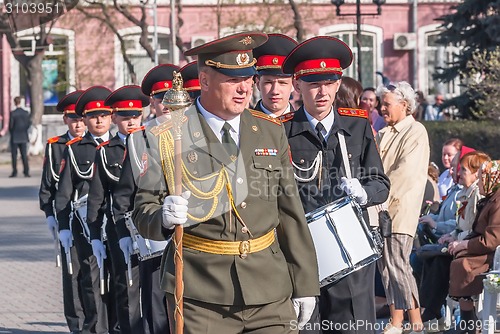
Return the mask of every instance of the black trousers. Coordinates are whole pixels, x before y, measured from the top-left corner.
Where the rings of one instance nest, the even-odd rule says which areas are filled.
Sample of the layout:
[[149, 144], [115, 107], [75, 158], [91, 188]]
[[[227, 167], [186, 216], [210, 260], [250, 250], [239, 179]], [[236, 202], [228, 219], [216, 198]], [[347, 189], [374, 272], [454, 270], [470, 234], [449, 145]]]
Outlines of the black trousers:
[[71, 247], [70, 254], [72, 265], [73, 273], [71, 276], [68, 271], [68, 266], [64, 248], [61, 244], [61, 260], [62, 274], [63, 296], [63, 301], [64, 313], [68, 327], [71, 332], [81, 332], [84, 321], [84, 313], [83, 304], [80, 286], [81, 276], [80, 267], [76, 247]]
[[110, 285], [112, 284], [109, 297], [114, 304], [114, 309], [119, 327], [119, 333], [124, 334], [140, 334], [144, 333], [144, 329], [141, 315], [140, 302], [140, 289], [139, 266], [137, 256], [131, 257], [132, 265], [132, 275], [133, 285], [128, 287], [128, 281], [127, 266], [125, 262], [124, 256], [119, 246], [119, 239], [113, 224], [107, 224], [107, 238], [106, 246], [108, 255], [109, 253], [108, 263], [111, 262], [110, 279]]
[[322, 323], [322, 334], [333, 333], [350, 334], [361, 333], [371, 334], [375, 333], [376, 325], [375, 294], [374, 287], [375, 271], [376, 263], [372, 263], [350, 274], [336, 283], [322, 288], [320, 291], [319, 310]]
[[423, 259], [423, 265], [421, 281], [419, 288], [420, 305], [433, 312], [434, 314], [439, 315], [441, 311], [441, 307], [446, 303], [446, 298], [448, 294], [450, 274], [450, 267], [453, 256], [437, 256]]
[[82, 334], [104, 334], [108, 333], [108, 321], [106, 305], [106, 295], [100, 296], [100, 284], [99, 269], [96, 258], [93, 255], [92, 248], [84, 236], [81, 225], [75, 217], [73, 224], [73, 229], [74, 247], [76, 247], [81, 274], [81, 291], [85, 317], [82, 329]]
[[17, 175], [17, 150], [19, 149], [21, 155], [23, 166], [23, 171], [24, 175], [28, 175], [29, 173], [29, 166], [27, 152], [27, 147], [28, 143], [11, 143], [11, 148], [12, 170], [12, 175]]
[[166, 294], [160, 287], [160, 282], [161, 274], [160, 270], [161, 256], [156, 257], [140, 262], [140, 276], [142, 291], [141, 297], [145, 334], [169, 333], [169, 325], [167, 313]]

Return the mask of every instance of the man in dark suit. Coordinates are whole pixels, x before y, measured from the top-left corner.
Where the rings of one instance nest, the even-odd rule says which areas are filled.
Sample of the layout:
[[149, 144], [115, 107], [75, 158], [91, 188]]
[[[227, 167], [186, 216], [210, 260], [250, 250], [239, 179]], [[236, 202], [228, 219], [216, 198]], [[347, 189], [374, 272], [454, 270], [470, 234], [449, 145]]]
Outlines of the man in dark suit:
[[[300, 195], [305, 212], [310, 212], [348, 195], [353, 197], [363, 209], [369, 206], [382, 203], [387, 199], [389, 192], [389, 181], [384, 171], [365, 110], [339, 108], [335, 106], [336, 95], [341, 83], [342, 71], [352, 63], [352, 53], [348, 46], [337, 38], [321, 36], [304, 41], [291, 51], [283, 64], [283, 73], [294, 74], [294, 87], [301, 94], [304, 105], [285, 124], [286, 134], [289, 140], [292, 162], [294, 166]], [[374, 287], [375, 262], [351, 273], [336, 283], [322, 287], [319, 303], [319, 309], [323, 333], [373, 333], [375, 320]], [[345, 138], [347, 155], [344, 160], [341, 149], [341, 138]], [[352, 178], [347, 179], [346, 167], [351, 170]], [[349, 166], [345, 166], [342, 161], [349, 161]]]
[[28, 130], [31, 125], [31, 120], [29, 112], [22, 108], [21, 107], [21, 97], [18, 96], [14, 98], [15, 109], [11, 112], [9, 124], [11, 154], [12, 158], [12, 173], [9, 177], [17, 177], [17, 151], [19, 148], [23, 164], [23, 172], [25, 177], [30, 177], [27, 150], [29, 141]]
[[[139, 180], [133, 216], [138, 229], [143, 236], [157, 240], [164, 240], [173, 234], [175, 225], [184, 225], [184, 333], [297, 333], [297, 324], [307, 322], [314, 307], [319, 290], [317, 266], [314, 249], [296, 187], [289, 158], [288, 144], [280, 121], [259, 112], [246, 109], [252, 93], [253, 76], [255, 72], [252, 49], [266, 41], [266, 33], [246, 32], [219, 39], [187, 51], [185, 55], [198, 55], [199, 76], [201, 95], [185, 113], [185, 120], [182, 125], [182, 141], [183, 187], [188, 190], [180, 196], [173, 195], [172, 156], [172, 135], [168, 122], [146, 129], [150, 149], [148, 158], [162, 164], [148, 163]], [[174, 260], [174, 248], [171, 242], [164, 254], [162, 264], [162, 287], [167, 293], [170, 320], [173, 319], [176, 302], [174, 296], [175, 275]]]

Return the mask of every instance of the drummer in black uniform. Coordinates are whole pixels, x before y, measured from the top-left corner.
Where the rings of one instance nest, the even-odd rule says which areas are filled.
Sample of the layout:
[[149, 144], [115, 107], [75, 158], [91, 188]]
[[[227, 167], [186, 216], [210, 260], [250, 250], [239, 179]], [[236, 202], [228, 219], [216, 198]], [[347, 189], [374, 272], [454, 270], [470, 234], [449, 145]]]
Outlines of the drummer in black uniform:
[[59, 238], [65, 249], [69, 249], [74, 243], [78, 256], [81, 272], [81, 280], [82, 296], [84, 307], [85, 319], [83, 324], [82, 333], [108, 333], [108, 324], [105, 297], [99, 294], [99, 268], [96, 259], [93, 255], [92, 248], [89, 242], [90, 237], [86, 220], [86, 200], [88, 193], [90, 181], [94, 173], [94, 161], [96, 154], [96, 147], [102, 142], [109, 140], [109, 131], [111, 120], [111, 108], [104, 105], [104, 101], [112, 91], [102, 86], [94, 86], [83, 92], [76, 103], [75, 112], [84, 119], [87, 126], [88, 132], [82, 137], [75, 138], [67, 143], [64, 157], [61, 163], [61, 170], [58, 190], [55, 197], [55, 208], [59, 225]]
[[198, 70], [197, 61], [194, 61], [187, 64], [180, 69], [180, 71], [183, 81], [183, 88], [188, 92], [190, 96], [193, 100], [200, 96], [201, 92], [201, 89], [198, 76]]
[[283, 73], [281, 66], [286, 57], [297, 44], [297, 42], [288, 36], [280, 34], [268, 34], [269, 38], [267, 42], [253, 50], [254, 56], [257, 60], [256, 66], [257, 72], [255, 79], [257, 87], [261, 95], [261, 100], [255, 105], [254, 109], [261, 111], [272, 117], [279, 117], [283, 120], [286, 119], [286, 115], [294, 111], [293, 107], [289, 102], [291, 94], [293, 90], [292, 75]]
[[[147, 146], [146, 137], [143, 126], [132, 131], [127, 139], [127, 148], [122, 168], [122, 173], [118, 185], [114, 188], [113, 209], [119, 238], [130, 237], [129, 230], [122, 228], [125, 226], [126, 214], [133, 210], [135, 194], [137, 190], [136, 181], [143, 169], [147, 167], [143, 157]], [[169, 331], [169, 327], [166, 306], [165, 294], [160, 287], [160, 267], [161, 255], [140, 262], [141, 302], [145, 333], [164, 333]], [[149, 97], [157, 116], [149, 122], [159, 122], [168, 120], [169, 115], [164, 113], [162, 102], [165, 92], [172, 87], [173, 71], [179, 72], [180, 68], [171, 64], [161, 64], [151, 69], [144, 78], [141, 87], [142, 92]]]
[[[364, 110], [336, 108], [335, 100], [341, 81], [342, 71], [352, 63], [352, 53], [348, 46], [337, 38], [321, 36], [303, 42], [293, 49], [283, 63], [283, 72], [294, 75], [294, 86], [297, 92], [301, 94], [304, 104], [285, 125], [300, 194], [305, 212], [310, 212], [347, 195], [352, 196], [363, 208], [365, 219], [367, 219], [365, 207], [385, 202], [389, 193], [389, 181], [384, 171], [367, 116]], [[336, 283], [322, 287], [319, 303], [319, 308], [323, 333], [374, 333], [375, 321], [374, 284], [375, 262], [347, 275]], [[352, 178], [348, 179], [343, 161], [339, 140], [342, 134], [345, 139]]]
[[[101, 209], [105, 210], [107, 221], [105, 228], [107, 238], [105, 245], [111, 257], [112, 271], [111, 278], [114, 284], [113, 295], [117, 310], [120, 333], [125, 334], [139, 334], [144, 333], [140, 307], [139, 270], [137, 257], [134, 253], [130, 234], [118, 237], [115, 221], [112, 211], [112, 207], [114, 190], [118, 183], [122, 170], [122, 164], [125, 152], [125, 143], [128, 132], [140, 126], [143, 108], [149, 105], [149, 98], [142, 93], [139, 86], [124, 86], [115, 91], [105, 100], [105, 104], [113, 109], [112, 121], [117, 125], [118, 131], [116, 135], [108, 141], [101, 144], [97, 147], [95, 162], [96, 169], [90, 184], [87, 220], [89, 224], [92, 245], [99, 245], [93, 252], [105, 250], [102, 246], [101, 233], [103, 221], [101, 213]], [[130, 270], [126, 267], [130, 260]], [[105, 252], [100, 256], [106, 256]]]
[[[61, 135], [48, 139], [45, 150], [45, 155], [39, 192], [40, 209], [45, 212], [47, 225], [54, 238], [57, 238], [58, 230], [58, 226], [54, 209], [54, 200], [59, 180], [59, 173], [64, 152], [67, 142], [77, 137], [84, 135], [86, 128], [82, 117], [75, 113], [75, 108], [76, 102], [83, 91], [78, 90], [64, 96], [56, 106], [56, 110], [63, 113], [63, 121], [68, 127], [68, 131]], [[83, 308], [82, 301], [80, 297], [80, 269], [75, 246], [69, 252], [71, 258], [72, 272], [70, 275], [64, 249], [61, 244], [62, 279], [63, 289], [63, 301], [64, 313], [69, 330], [73, 333], [80, 333], [84, 320]]]

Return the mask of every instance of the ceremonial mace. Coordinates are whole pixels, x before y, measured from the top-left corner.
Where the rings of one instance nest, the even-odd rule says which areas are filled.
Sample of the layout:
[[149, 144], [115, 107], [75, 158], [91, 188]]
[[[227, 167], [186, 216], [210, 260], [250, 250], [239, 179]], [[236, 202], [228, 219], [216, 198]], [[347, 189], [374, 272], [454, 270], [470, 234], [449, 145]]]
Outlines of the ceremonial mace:
[[[181, 158], [182, 148], [182, 129], [181, 131], [185, 110], [193, 103], [187, 91], [183, 87], [183, 81], [180, 73], [174, 71], [171, 89], [167, 90], [162, 101], [163, 106], [170, 111], [172, 127], [172, 131], [174, 142], [174, 195], [180, 196], [182, 192], [182, 162]], [[174, 259], [175, 269], [175, 312], [174, 310], [176, 334], [182, 334], [184, 325], [183, 310], [183, 271], [182, 248], [183, 227], [180, 224], [175, 226], [173, 242], [175, 247]]]

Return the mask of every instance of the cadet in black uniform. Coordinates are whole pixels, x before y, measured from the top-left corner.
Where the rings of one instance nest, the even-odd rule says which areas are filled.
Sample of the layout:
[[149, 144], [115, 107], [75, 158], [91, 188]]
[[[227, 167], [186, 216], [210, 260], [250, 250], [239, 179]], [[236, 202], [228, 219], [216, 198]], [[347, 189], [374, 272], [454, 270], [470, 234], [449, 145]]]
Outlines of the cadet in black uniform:
[[180, 71], [183, 81], [183, 88], [188, 92], [190, 96], [193, 100], [200, 96], [201, 90], [198, 75], [198, 70], [197, 61], [194, 61], [187, 64], [180, 69]]
[[281, 65], [286, 57], [297, 44], [297, 42], [288, 36], [280, 34], [268, 34], [269, 38], [267, 42], [253, 50], [254, 55], [257, 60], [256, 66], [257, 72], [255, 79], [257, 87], [261, 94], [262, 98], [253, 109], [261, 111], [273, 117], [283, 117], [294, 110], [289, 102], [291, 93], [293, 91], [292, 74], [286, 74], [282, 72]]
[[89, 242], [90, 234], [86, 220], [86, 204], [90, 181], [94, 173], [94, 161], [96, 154], [96, 147], [102, 142], [109, 140], [109, 131], [111, 119], [111, 108], [104, 105], [104, 101], [112, 91], [102, 86], [94, 86], [83, 92], [76, 103], [75, 112], [84, 118], [88, 131], [85, 136], [73, 139], [67, 143], [67, 147], [61, 165], [61, 170], [59, 186], [55, 199], [55, 205], [59, 227], [59, 238], [63, 246], [67, 249], [72, 246], [73, 240], [77, 251], [81, 269], [81, 285], [85, 316], [82, 333], [108, 333], [108, 324], [106, 306], [99, 290], [99, 269], [97, 261], [92, 252], [92, 248]]
[[[132, 132], [127, 139], [127, 148], [122, 168], [122, 173], [118, 185], [114, 188], [113, 206], [118, 236], [120, 239], [130, 237], [130, 233], [126, 226], [125, 215], [133, 210], [135, 194], [137, 190], [136, 182], [143, 169], [143, 156], [148, 146], [143, 126]], [[169, 330], [165, 296], [160, 287], [160, 270], [161, 253], [157, 256], [140, 262], [141, 301], [144, 326], [146, 334], [165, 333]], [[177, 66], [170, 64], [163, 64], [155, 67], [148, 72], [144, 78], [141, 87], [142, 92], [149, 97], [156, 113], [156, 118], [152, 119], [150, 123], [164, 121], [169, 115], [163, 115], [164, 108], [161, 102], [166, 91], [172, 87], [173, 72], [181, 70]]]
[[[336, 38], [323, 36], [310, 39], [300, 44], [288, 55], [283, 64], [283, 72], [294, 75], [294, 87], [302, 96], [304, 104], [284, 126], [288, 137], [300, 195], [305, 213], [310, 212], [347, 195], [352, 195], [364, 209], [368, 206], [382, 203], [387, 199], [389, 192], [389, 180], [385, 174], [366, 113], [362, 110], [336, 108], [334, 103], [341, 81], [342, 71], [352, 63], [352, 52], [346, 44]], [[323, 333], [373, 333], [375, 320], [374, 291], [375, 262], [350, 274], [336, 283], [322, 288], [319, 303]], [[339, 134], [343, 134], [346, 143], [352, 178], [347, 180], [339, 142]], [[362, 210], [366, 219], [366, 210]], [[353, 331], [351, 325], [355, 325]]]
[[[54, 210], [54, 200], [58, 185], [60, 168], [67, 142], [84, 134], [86, 129], [82, 117], [75, 113], [75, 108], [76, 102], [83, 91], [76, 91], [66, 95], [60, 100], [56, 108], [59, 112], [63, 112], [63, 118], [64, 122], [68, 127], [68, 131], [62, 135], [50, 138], [46, 145], [39, 195], [40, 209], [45, 212], [48, 227], [55, 241], [57, 237], [58, 228]], [[84, 320], [83, 305], [80, 295], [80, 269], [75, 246], [69, 250], [71, 259], [73, 273], [69, 274], [67, 260], [64, 249], [61, 244], [61, 250], [63, 297], [64, 313], [69, 330], [73, 333], [80, 333]]]
[[[112, 276], [114, 289], [113, 293], [116, 305], [121, 334], [138, 334], [143, 333], [143, 327], [140, 308], [139, 270], [137, 256], [133, 256], [132, 242], [130, 236], [119, 238], [115, 226], [115, 221], [112, 213], [113, 193], [120, 178], [125, 150], [126, 137], [130, 131], [140, 126], [143, 107], [149, 106], [149, 98], [142, 93], [139, 86], [124, 86], [114, 92], [106, 99], [105, 104], [113, 109], [112, 119], [118, 128], [118, 132], [114, 137], [98, 146], [95, 159], [96, 171], [90, 183], [87, 221], [89, 222], [90, 236], [94, 252], [103, 252], [100, 256], [106, 256], [101, 238], [101, 230], [103, 222], [99, 216], [100, 209], [104, 208], [107, 219], [106, 228], [107, 239], [105, 243], [110, 254], [112, 267]], [[131, 272], [128, 273], [127, 263], [131, 261]], [[129, 280], [132, 280], [132, 285], [127, 288]], [[121, 248], [125, 249], [126, 255], [122, 252]]]

